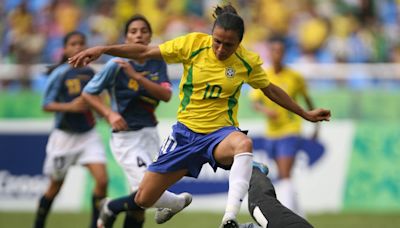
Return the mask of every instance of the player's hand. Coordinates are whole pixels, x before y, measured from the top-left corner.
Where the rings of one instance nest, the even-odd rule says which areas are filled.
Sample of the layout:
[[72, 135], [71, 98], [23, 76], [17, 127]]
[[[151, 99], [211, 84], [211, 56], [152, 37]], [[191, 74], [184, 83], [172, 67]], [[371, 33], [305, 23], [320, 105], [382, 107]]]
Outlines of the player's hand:
[[106, 117], [106, 119], [111, 126], [114, 131], [121, 131], [128, 130], [128, 126], [126, 122], [122, 116], [119, 113], [111, 111]]
[[121, 59], [115, 59], [114, 62], [118, 63], [118, 64], [124, 71], [129, 77], [137, 81], [144, 77], [145, 75], [144, 73], [140, 73], [135, 70], [130, 63]]
[[330, 110], [328, 110], [319, 108], [307, 112], [305, 118], [306, 119], [312, 122], [327, 121], [329, 121], [331, 116], [331, 114]]
[[74, 99], [74, 100], [69, 103], [69, 111], [71, 112], [75, 112], [79, 113], [80, 112], [84, 112], [88, 110], [89, 110], [89, 108], [87, 104], [81, 96]]
[[82, 67], [87, 65], [91, 62], [99, 58], [103, 53], [103, 48], [102, 46], [99, 46], [95, 47], [89, 48], [78, 53], [68, 59], [68, 63], [72, 65], [72, 66], [76, 68], [78, 67]]

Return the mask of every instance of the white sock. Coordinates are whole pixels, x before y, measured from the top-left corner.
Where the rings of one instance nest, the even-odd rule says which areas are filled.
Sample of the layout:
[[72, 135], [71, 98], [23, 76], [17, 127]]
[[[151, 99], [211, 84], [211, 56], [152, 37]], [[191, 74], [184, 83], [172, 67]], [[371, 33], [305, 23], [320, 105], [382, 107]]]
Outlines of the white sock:
[[240, 209], [241, 203], [247, 192], [249, 187], [249, 182], [251, 177], [252, 169], [252, 163], [253, 155], [249, 151], [244, 153], [238, 154], [234, 156], [234, 160], [230, 171], [229, 180], [229, 186], [228, 197], [224, 216], [223, 221], [230, 219], [236, 219], [236, 216]]
[[185, 204], [185, 199], [184, 197], [168, 191], [165, 191], [152, 207], [157, 208], [169, 208], [173, 211], [176, 211], [182, 208]]
[[276, 191], [278, 200], [285, 206], [294, 212], [302, 216], [301, 214], [297, 203], [295, 190], [291, 179], [290, 178], [286, 178], [278, 181], [276, 185]]

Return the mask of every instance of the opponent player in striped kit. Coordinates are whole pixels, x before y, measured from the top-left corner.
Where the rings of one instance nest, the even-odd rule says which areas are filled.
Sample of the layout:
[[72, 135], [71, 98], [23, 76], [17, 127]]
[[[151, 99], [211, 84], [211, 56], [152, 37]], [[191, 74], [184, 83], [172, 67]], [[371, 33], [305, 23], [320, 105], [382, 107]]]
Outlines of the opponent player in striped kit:
[[[139, 59], [135, 60], [115, 58], [110, 60], [100, 72], [96, 74], [84, 89], [83, 97], [91, 106], [107, 120], [113, 131], [110, 143], [111, 150], [116, 160], [123, 169], [131, 187], [131, 192], [136, 192], [146, 170], [156, 157], [160, 143], [156, 126], [158, 122], [154, 112], [160, 101], [169, 101], [172, 93], [171, 86], [167, 73], [167, 67], [165, 61], [154, 59]], [[98, 222], [98, 227], [109, 227], [117, 215], [123, 211], [127, 211], [124, 223], [125, 228], [139, 228], [143, 226], [144, 218], [144, 210], [126, 210], [125, 205], [134, 199], [129, 195], [114, 200], [105, 202], [103, 206], [103, 211]], [[151, 42], [152, 30], [150, 24], [143, 15], [135, 15], [125, 24], [125, 43], [147, 45]], [[190, 194], [176, 195], [167, 191], [161, 198], [170, 203], [167, 207], [178, 211], [192, 200]], [[99, 95], [103, 90], [107, 90], [111, 96], [112, 108], [102, 103]], [[105, 216], [109, 216], [108, 221], [101, 220]]]
[[80, 95], [83, 88], [93, 76], [94, 72], [91, 68], [87, 67], [77, 69], [72, 67], [66, 62], [68, 58], [83, 50], [85, 46], [85, 36], [79, 32], [71, 32], [64, 37], [64, 55], [60, 64], [50, 69], [48, 81], [43, 103], [43, 109], [48, 112], [55, 112], [55, 127], [52, 131], [49, 137], [46, 149], [46, 157], [44, 167], [44, 173], [50, 177], [50, 184], [47, 190], [40, 199], [34, 226], [36, 228], [40, 228], [45, 226], [45, 221], [54, 199], [57, 195], [62, 186], [65, 177], [69, 168], [75, 164], [85, 165], [95, 179], [95, 186], [93, 191], [92, 204], [92, 218], [91, 227], [95, 228], [98, 215], [98, 207], [100, 200], [105, 197], [107, 188], [107, 175], [105, 167], [106, 158], [105, 151], [100, 138], [94, 128], [95, 124], [95, 120], [93, 114], [89, 109]]

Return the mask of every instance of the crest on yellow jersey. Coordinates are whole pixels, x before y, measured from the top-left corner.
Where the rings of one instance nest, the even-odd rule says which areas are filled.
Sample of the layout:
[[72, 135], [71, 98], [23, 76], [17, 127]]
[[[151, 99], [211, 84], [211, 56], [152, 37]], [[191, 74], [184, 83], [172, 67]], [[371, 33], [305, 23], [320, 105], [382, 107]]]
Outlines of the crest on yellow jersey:
[[227, 67], [225, 71], [225, 73], [226, 77], [231, 78], [233, 78], [235, 74], [235, 69], [232, 67]]

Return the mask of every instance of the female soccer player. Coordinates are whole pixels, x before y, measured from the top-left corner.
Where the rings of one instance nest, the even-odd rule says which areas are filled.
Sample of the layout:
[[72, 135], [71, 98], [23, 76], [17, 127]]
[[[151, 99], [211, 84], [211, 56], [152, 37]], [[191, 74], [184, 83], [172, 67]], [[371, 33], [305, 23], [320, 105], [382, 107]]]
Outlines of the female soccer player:
[[[160, 143], [157, 128], [157, 120], [154, 112], [160, 100], [168, 102], [171, 97], [171, 85], [168, 78], [166, 64], [163, 60], [151, 59], [138, 59], [134, 60], [115, 58], [110, 60], [102, 70], [94, 76], [84, 89], [83, 96], [88, 103], [107, 120], [113, 131], [110, 144], [113, 155], [123, 169], [128, 179], [132, 192], [136, 191], [147, 168], [156, 157]], [[125, 44], [132, 44], [149, 45], [152, 34], [151, 25], [143, 15], [135, 15], [125, 24]], [[107, 226], [121, 211], [126, 211], [125, 205], [133, 199], [129, 195], [104, 203], [106, 215], [111, 218], [106, 222], [99, 218], [99, 226]], [[125, 218], [124, 227], [135, 228], [142, 227], [144, 220], [144, 210], [128, 211]], [[166, 192], [164, 197], [171, 198], [173, 203], [172, 208], [180, 203], [185, 204], [185, 194], [181, 196]], [[111, 96], [112, 108], [102, 103], [99, 94], [106, 88]], [[102, 213], [100, 217], [107, 216]]]
[[261, 66], [262, 62], [257, 54], [247, 50], [240, 44], [244, 33], [244, 22], [231, 4], [223, 7], [216, 7], [214, 15], [216, 18], [211, 35], [200, 33], [192, 33], [166, 42], [156, 47], [137, 44], [116, 45], [95, 47], [84, 51], [71, 58], [69, 62], [76, 67], [82, 66], [97, 58], [103, 53], [135, 59], [150, 58], [164, 59], [168, 63], [183, 63], [184, 71], [180, 84], [180, 104], [177, 117], [178, 121], [174, 126], [170, 136], [161, 147], [158, 159], [150, 165], [132, 201], [127, 206], [131, 208], [148, 207], [159, 204], [158, 200], [166, 189], [185, 176], [197, 177], [204, 163], [209, 163], [215, 170], [219, 167], [230, 170], [228, 195], [226, 208], [221, 227], [238, 227], [236, 216], [239, 210], [241, 202], [247, 191], [252, 170], [252, 140], [238, 128], [237, 113], [240, 90], [244, 83], [248, 83], [254, 88], [261, 89], [265, 95], [282, 106], [310, 121], [316, 122], [330, 119], [330, 110], [318, 109], [306, 112], [291, 99], [283, 90], [269, 82], [268, 78]]
[[46, 149], [46, 157], [44, 165], [44, 173], [50, 177], [50, 184], [47, 190], [40, 199], [34, 227], [38, 228], [44, 227], [46, 218], [53, 201], [62, 186], [65, 177], [69, 168], [74, 164], [80, 164], [86, 166], [94, 178], [96, 183], [93, 191], [92, 206], [93, 207], [92, 216], [91, 227], [95, 228], [98, 215], [98, 205], [101, 199], [105, 198], [107, 185], [107, 175], [105, 167], [106, 158], [105, 151], [100, 138], [94, 129], [95, 121], [93, 114], [88, 108], [80, 95], [83, 88], [93, 76], [94, 72], [91, 68], [87, 67], [77, 69], [72, 67], [66, 62], [68, 58], [85, 49], [85, 37], [82, 33], [74, 31], [68, 34], [64, 38], [63, 58], [61, 63], [50, 69], [48, 82], [44, 97], [43, 105], [43, 109], [48, 112], [55, 112], [55, 128], [50, 134]]
[[[268, 125], [266, 133], [266, 139], [265, 148], [271, 158], [275, 160], [278, 169], [279, 181], [276, 185], [278, 194], [278, 199], [287, 207], [297, 213], [302, 214], [297, 205], [294, 188], [291, 178], [291, 173], [297, 152], [301, 149], [303, 139], [301, 135], [301, 118], [297, 116], [285, 109], [279, 106], [264, 96], [262, 92], [258, 90], [252, 90], [250, 96], [253, 103], [253, 107], [268, 118]], [[292, 99], [296, 100], [300, 97], [304, 98], [306, 104], [309, 110], [313, 109], [313, 104], [312, 100], [308, 94], [307, 87], [303, 77], [298, 73], [289, 68], [284, 65], [283, 60], [285, 50], [284, 41], [278, 38], [274, 38], [269, 41], [269, 46], [270, 50], [272, 67], [267, 69], [266, 72], [271, 82], [283, 89]], [[318, 128], [317, 123], [315, 126], [314, 138], [317, 138]]]

